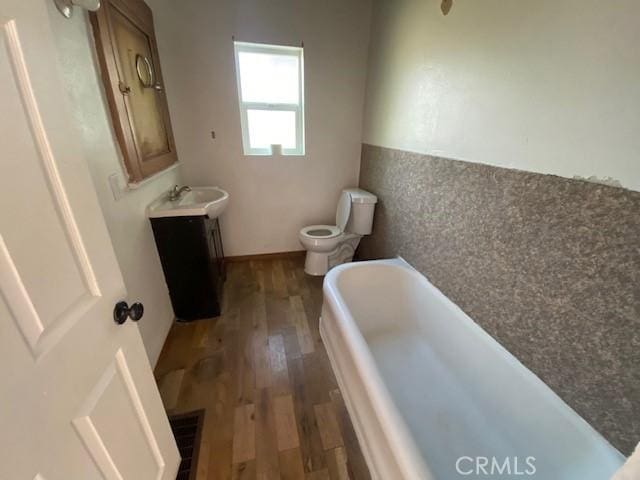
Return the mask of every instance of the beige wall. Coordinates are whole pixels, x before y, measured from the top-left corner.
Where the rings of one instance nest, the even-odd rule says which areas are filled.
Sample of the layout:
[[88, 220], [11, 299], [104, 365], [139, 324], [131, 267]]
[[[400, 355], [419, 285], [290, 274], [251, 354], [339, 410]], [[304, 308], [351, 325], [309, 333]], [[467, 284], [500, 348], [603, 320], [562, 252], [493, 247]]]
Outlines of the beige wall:
[[108, 176], [115, 172], [123, 178], [119, 152], [112, 129], [92, 44], [92, 36], [87, 15], [77, 8], [71, 20], [64, 19], [56, 10], [51, 1], [50, 13], [62, 66], [62, 72], [71, 102], [76, 123], [74, 131], [80, 133], [83, 150], [86, 157], [129, 296], [129, 301], [142, 301], [145, 307], [145, 315], [138, 325], [152, 365], [156, 362], [174, 317], [162, 271], [149, 223], [145, 216], [145, 206], [172, 185], [180, 182], [179, 173], [177, 169], [165, 173], [136, 189], [126, 192], [120, 200], [116, 201], [109, 187]]
[[[226, 254], [232, 255], [301, 250], [297, 237], [300, 228], [313, 223], [334, 222], [336, 205], [341, 188], [357, 184], [361, 149], [361, 128], [370, 14], [370, 0], [295, 1], [291, 0], [147, 0], [153, 10], [176, 139], [186, 181], [196, 185], [218, 185], [230, 192], [230, 204], [222, 220]], [[303, 41], [305, 48], [306, 132], [306, 157], [275, 157], [243, 156], [233, 51], [232, 36], [239, 40], [268, 43], [298, 45]], [[216, 141], [209, 134], [213, 129], [217, 133]]]
[[610, 178], [629, 189], [640, 190], [640, 81], [640, 27], [640, 1], [564, 0], [515, 1], [491, 0], [455, 0], [448, 16], [442, 16], [438, 0], [375, 0], [374, 5], [365, 119], [364, 142], [372, 144], [451, 158], [564, 176]]

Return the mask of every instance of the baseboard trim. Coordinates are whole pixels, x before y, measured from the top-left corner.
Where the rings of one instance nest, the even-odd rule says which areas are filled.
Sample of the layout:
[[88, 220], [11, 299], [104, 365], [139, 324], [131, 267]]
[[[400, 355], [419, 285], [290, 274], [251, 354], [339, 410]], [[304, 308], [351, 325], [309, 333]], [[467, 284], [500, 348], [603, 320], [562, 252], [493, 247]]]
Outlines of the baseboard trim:
[[259, 254], [225, 257], [225, 261], [230, 263], [237, 262], [241, 262], [261, 260], [269, 260], [289, 258], [297, 258], [302, 257], [306, 254], [306, 250], [300, 250], [298, 251], [293, 251]]

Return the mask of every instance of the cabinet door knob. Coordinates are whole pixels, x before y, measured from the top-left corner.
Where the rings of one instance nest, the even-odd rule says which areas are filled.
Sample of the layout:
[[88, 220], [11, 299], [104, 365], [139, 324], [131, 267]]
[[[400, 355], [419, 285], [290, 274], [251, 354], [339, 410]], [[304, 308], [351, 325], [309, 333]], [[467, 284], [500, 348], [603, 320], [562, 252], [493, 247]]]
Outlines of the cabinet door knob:
[[129, 95], [131, 92], [131, 87], [127, 86], [124, 82], [119, 82], [119, 85], [118, 85], [120, 92], [124, 95]]
[[113, 313], [113, 317], [115, 322], [119, 325], [125, 324], [127, 317], [136, 322], [140, 320], [144, 313], [144, 308], [142, 303], [137, 302], [132, 304], [130, 308], [126, 301], [122, 301], [117, 303], [116, 304]]

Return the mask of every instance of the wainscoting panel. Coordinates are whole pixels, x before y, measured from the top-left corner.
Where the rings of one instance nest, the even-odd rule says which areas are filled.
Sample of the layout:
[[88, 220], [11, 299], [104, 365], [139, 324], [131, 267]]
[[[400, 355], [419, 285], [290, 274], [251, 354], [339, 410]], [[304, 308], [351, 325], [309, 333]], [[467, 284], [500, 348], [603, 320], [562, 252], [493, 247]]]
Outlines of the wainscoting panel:
[[362, 241], [358, 257], [367, 259], [403, 256], [547, 384], [623, 453], [628, 455], [640, 439], [640, 193], [594, 183], [433, 157], [363, 144], [360, 187], [379, 195], [373, 234]]

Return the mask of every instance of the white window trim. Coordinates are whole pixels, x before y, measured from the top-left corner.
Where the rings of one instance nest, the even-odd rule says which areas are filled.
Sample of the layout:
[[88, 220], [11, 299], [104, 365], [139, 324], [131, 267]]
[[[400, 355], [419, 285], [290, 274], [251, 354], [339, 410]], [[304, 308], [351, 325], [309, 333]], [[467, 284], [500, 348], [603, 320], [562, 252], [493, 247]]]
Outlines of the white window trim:
[[[272, 155], [271, 148], [251, 148], [249, 139], [248, 122], [248, 110], [292, 111], [296, 113], [296, 148], [282, 148], [282, 155], [305, 155], [304, 108], [304, 55], [303, 48], [241, 42], [234, 42], [234, 51], [236, 71], [236, 78], [240, 112], [243, 148], [245, 155]], [[260, 53], [294, 56], [298, 58], [299, 70], [298, 74], [300, 98], [298, 104], [272, 103], [244, 102], [242, 96], [239, 62], [239, 52]]]

